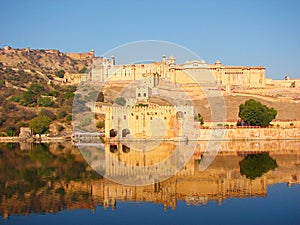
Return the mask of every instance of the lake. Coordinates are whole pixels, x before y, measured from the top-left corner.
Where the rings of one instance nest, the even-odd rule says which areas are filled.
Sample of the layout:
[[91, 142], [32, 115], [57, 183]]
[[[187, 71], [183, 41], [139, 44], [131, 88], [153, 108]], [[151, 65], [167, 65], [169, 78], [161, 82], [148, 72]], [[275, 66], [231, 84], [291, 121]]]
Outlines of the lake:
[[[148, 146], [144, 144], [124, 144], [79, 147], [66, 143], [36, 144], [14, 143], [0, 143], [0, 224], [7, 224], [300, 224], [300, 156], [299, 141], [261, 141], [259, 142], [222, 142], [219, 151], [215, 154], [211, 163], [203, 170], [200, 165], [204, 162], [207, 155], [204, 147], [209, 143], [198, 143], [191, 157], [183, 164], [177, 158], [182, 158], [180, 154], [170, 160], [167, 169], [157, 166], [160, 160], [165, 160], [177, 150], [188, 152], [189, 144], [168, 142], [153, 146], [147, 151]], [[147, 177], [147, 181], [154, 179], [154, 183], [126, 185], [133, 181], [138, 182]], [[116, 163], [110, 159], [114, 159], [121, 163]], [[180, 166], [182, 170], [176, 171]]]

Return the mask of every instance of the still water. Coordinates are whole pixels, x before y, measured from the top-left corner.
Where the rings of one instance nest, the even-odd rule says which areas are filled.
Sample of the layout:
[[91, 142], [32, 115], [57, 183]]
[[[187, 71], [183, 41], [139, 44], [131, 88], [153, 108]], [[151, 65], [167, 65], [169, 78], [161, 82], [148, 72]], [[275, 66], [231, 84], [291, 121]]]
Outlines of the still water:
[[[278, 142], [234, 143], [227, 143], [221, 149], [210, 166], [204, 171], [199, 171], [199, 164], [203, 155], [196, 152], [180, 172], [165, 180], [145, 186], [128, 186], [114, 182], [96, 173], [86, 162], [78, 148], [67, 143], [37, 144], [33, 145], [4, 143], [0, 145], [0, 224], [7, 224], [300, 224], [300, 155], [299, 142], [295, 141], [291, 142]], [[128, 154], [134, 150], [126, 148], [126, 151], [118, 153], [120, 149], [116, 149], [108, 154], [114, 154], [121, 160], [128, 159], [121, 154]], [[164, 142], [164, 148], [173, 149], [172, 144]], [[95, 162], [101, 162], [94, 155]], [[260, 149], [260, 151], [255, 150], [255, 146]], [[143, 159], [147, 163], [145, 155]]]

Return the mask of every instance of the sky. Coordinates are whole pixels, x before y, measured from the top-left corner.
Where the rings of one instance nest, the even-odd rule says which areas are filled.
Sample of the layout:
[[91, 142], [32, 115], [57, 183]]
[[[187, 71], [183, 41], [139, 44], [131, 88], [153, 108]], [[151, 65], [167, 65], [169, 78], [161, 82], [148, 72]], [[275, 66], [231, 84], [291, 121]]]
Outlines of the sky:
[[182, 1], [158, 0], [118, 0], [108, 1], [74, 0], [0, 0], [0, 47], [7, 45], [16, 48], [29, 47], [33, 49], [58, 49], [63, 52], [87, 52], [94, 48], [96, 56], [101, 56], [106, 52], [121, 45], [132, 42], [146, 40], [158, 40], [171, 42], [185, 47], [194, 52], [208, 63], [213, 63], [218, 59], [225, 65], [266, 66], [266, 76], [275, 79], [284, 79], [285, 75], [300, 79], [300, 0], [236, 0], [218, 1], [186, 0]]

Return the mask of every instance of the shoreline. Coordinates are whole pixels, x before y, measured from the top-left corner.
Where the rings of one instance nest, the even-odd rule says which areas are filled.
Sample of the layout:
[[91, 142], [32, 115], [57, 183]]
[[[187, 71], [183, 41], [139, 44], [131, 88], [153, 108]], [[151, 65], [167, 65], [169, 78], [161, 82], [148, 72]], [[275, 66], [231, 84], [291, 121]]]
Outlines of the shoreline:
[[222, 138], [224, 139], [218, 138], [220, 139], [216, 138], [206, 139], [208, 138], [200, 139], [202, 138], [196, 139], [184, 139], [180, 140], [176, 139], [112, 139], [105, 140], [104, 142], [77, 142], [73, 140], [70, 138], [50, 138], [38, 140], [24, 140], [23, 138], [13, 137], [1, 137], [0, 139], [0, 143], [65, 143], [69, 142], [75, 144], [108, 144], [113, 143], [111, 144], [122, 143], [137, 143], [158, 142], [169, 142], [180, 143], [195, 142], [210, 141], [217, 142], [226, 141], [224, 142], [231, 141], [246, 141], [244, 142], [251, 141], [300, 141], [300, 138], [285, 138], [287, 137], [279, 138], [276, 137], [272, 138]]

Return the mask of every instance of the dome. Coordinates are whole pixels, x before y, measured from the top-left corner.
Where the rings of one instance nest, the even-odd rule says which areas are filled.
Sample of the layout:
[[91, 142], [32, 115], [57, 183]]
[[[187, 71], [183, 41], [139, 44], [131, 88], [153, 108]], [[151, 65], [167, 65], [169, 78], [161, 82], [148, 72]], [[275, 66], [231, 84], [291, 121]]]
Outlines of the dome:
[[221, 64], [220, 60], [218, 60], [214, 63], [217, 64]]

